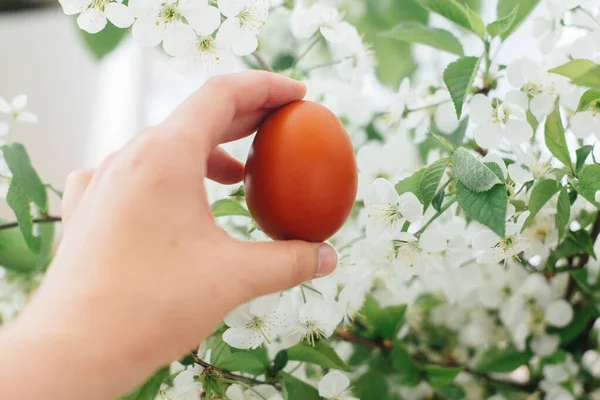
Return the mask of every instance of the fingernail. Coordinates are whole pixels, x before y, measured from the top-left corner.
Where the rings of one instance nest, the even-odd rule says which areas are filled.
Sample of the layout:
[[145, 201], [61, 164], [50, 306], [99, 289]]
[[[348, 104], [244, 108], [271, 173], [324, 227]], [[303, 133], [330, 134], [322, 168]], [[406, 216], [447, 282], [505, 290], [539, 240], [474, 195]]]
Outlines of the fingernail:
[[334, 249], [330, 246], [325, 244], [321, 244], [318, 248], [318, 268], [315, 277], [322, 277], [328, 275], [333, 272], [336, 266], [337, 262], [337, 255]]

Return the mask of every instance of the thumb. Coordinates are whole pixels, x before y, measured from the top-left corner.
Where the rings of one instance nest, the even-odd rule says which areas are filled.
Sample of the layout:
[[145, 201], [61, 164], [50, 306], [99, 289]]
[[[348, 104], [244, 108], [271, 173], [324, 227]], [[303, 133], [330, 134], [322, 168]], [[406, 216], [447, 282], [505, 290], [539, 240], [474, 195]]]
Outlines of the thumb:
[[327, 275], [333, 272], [337, 263], [337, 254], [331, 246], [323, 243], [311, 243], [300, 241], [275, 241], [273, 242], [241, 242], [240, 256], [242, 259], [240, 263], [244, 268], [240, 275], [242, 282], [248, 285], [249, 297], [255, 297], [291, 288], [311, 279]]

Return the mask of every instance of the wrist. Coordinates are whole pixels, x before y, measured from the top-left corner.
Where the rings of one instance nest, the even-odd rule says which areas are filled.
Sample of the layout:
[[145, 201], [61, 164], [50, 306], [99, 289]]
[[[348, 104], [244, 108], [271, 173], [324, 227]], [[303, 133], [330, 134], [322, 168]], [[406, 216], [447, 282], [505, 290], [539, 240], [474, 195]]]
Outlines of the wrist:
[[133, 345], [109, 330], [81, 315], [77, 307], [48, 301], [44, 298], [36, 298], [17, 320], [7, 325], [0, 335], [0, 352], [5, 362], [0, 364], [0, 385], [3, 381], [18, 380], [36, 381], [37, 385], [18, 385], [18, 393], [12, 393], [6, 398], [28, 398], [63, 399], [68, 398], [109, 399], [128, 392], [154, 371], [155, 367], [150, 352], [144, 351], [138, 346]]

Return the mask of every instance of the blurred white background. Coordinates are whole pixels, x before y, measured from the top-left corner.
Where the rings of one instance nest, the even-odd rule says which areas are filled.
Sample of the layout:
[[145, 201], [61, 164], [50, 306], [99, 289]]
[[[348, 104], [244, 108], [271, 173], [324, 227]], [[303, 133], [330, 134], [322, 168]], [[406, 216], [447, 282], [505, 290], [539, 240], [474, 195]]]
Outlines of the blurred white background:
[[[15, 140], [25, 143], [43, 180], [61, 188], [67, 174], [74, 169], [96, 166], [105, 156], [118, 149], [145, 125], [157, 124], [190, 94], [201, 86], [203, 78], [182, 76], [168, 65], [162, 53], [156, 49], [143, 49], [129, 37], [113, 52], [99, 62], [93, 59], [81, 38], [73, 18], [63, 14], [60, 6], [55, 6], [0, 13], [0, 96], [9, 99], [21, 93], [29, 94], [29, 109], [40, 117], [38, 125], [20, 125], [15, 133]], [[532, 23], [531, 18], [502, 47], [500, 59], [505, 63], [524, 57], [543, 59], [531, 36]], [[495, 16], [496, 1], [484, 0], [482, 4], [484, 20], [491, 21]], [[543, 6], [536, 9], [533, 16], [544, 15], [546, 11]], [[431, 20], [435, 25], [444, 25], [445, 21], [436, 18]], [[467, 54], [474, 53], [479, 49], [466, 46]], [[421, 52], [427, 58], [423, 48], [416, 48], [417, 57]], [[54, 200], [52, 211], [57, 211], [58, 202]], [[441, 59], [438, 63], [445, 64], [447, 60]], [[473, 46], [480, 46], [474, 38]], [[241, 159], [245, 154], [235, 154]]]

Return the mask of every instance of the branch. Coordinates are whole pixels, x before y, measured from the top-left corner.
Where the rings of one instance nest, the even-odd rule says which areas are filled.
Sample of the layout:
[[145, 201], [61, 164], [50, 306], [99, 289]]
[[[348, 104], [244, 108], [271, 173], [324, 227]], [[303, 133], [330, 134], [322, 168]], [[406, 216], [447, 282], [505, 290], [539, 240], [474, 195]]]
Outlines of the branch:
[[264, 71], [274, 72], [273, 68], [271, 66], [263, 57], [258, 51], [255, 51], [252, 55], [262, 69], [266, 70]]
[[351, 332], [345, 329], [339, 329], [335, 331], [334, 337], [340, 340], [363, 345], [368, 347], [375, 348], [380, 350], [387, 351], [391, 350], [392, 346], [392, 341], [377, 342], [362, 338], [355, 335]]
[[[62, 220], [60, 216], [47, 216], [39, 218], [33, 219], [33, 223], [37, 224], [40, 223], [50, 223], [61, 222], [61, 219]], [[8, 229], [15, 228], [19, 226], [19, 222], [10, 222], [12, 223], [8, 223], [2, 224], [0, 226], [0, 231]]]
[[[595, 219], [590, 236], [591, 236], [592, 244], [594, 244], [600, 234], [600, 212], [598, 212]], [[580, 260], [578, 264], [578, 268], [582, 268], [589, 260], [590, 255], [586, 253], [580, 257]]]
[[[386, 352], [390, 351], [393, 346], [392, 340], [374, 341], [357, 336], [346, 329], [337, 329], [333, 337], [340, 340], [362, 345], [380, 350]], [[531, 392], [535, 391], [537, 388], [537, 382], [533, 381], [521, 384], [517, 382], [498, 379], [494, 379], [486, 374], [477, 372], [465, 366], [462, 370], [476, 377], [484, 380], [490, 383], [509, 386], [522, 391]], [[416, 361], [420, 363], [426, 362], [429, 364], [437, 365], [443, 367], [460, 367], [461, 365], [452, 360], [446, 363], [427, 360], [423, 360], [420, 354], [414, 354], [410, 356]]]
[[246, 383], [256, 385], [265, 384], [269, 385], [270, 383], [252, 378], [239, 375], [228, 372], [220, 369], [200, 359], [195, 351], [191, 351], [195, 362], [203, 367], [206, 370], [204, 371], [213, 372], [213, 371], [227, 379]]

